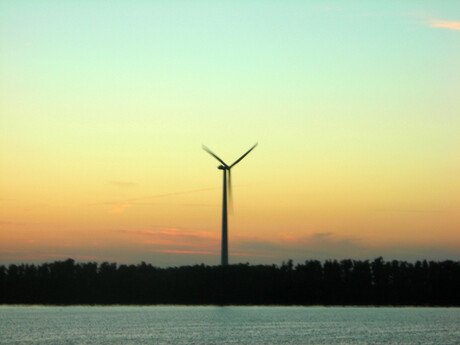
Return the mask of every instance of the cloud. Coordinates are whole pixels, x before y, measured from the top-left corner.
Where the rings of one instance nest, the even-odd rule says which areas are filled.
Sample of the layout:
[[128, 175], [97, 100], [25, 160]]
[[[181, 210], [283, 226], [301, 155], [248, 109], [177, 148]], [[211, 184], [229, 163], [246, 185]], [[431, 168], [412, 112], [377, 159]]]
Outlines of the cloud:
[[[155, 203], [149, 200], [159, 198], [172, 197], [174, 196], [183, 195], [206, 192], [206, 191], [217, 190], [221, 188], [212, 187], [214, 188], [205, 188], [183, 191], [174, 192], [140, 197], [131, 198], [123, 200], [113, 201], [109, 201], [101, 203], [96, 203], [96, 205], [116, 205], [108, 212], [113, 213], [122, 213], [127, 207], [131, 207], [139, 205], [151, 205]], [[120, 187], [132, 187], [138, 184], [133, 182], [115, 181], [108, 181], [113, 185]], [[190, 206], [212, 206], [214, 205], [198, 204], [184, 204]]]
[[191, 190], [174, 192], [159, 194], [141, 197], [132, 198], [125, 201], [129, 202], [132, 202], [151, 199], [167, 197], [190, 194], [199, 193], [208, 191], [222, 189], [219, 187], [220, 188], [214, 187], [210, 188], [204, 188]]
[[27, 226], [32, 225], [37, 223], [29, 222], [25, 222], [7, 221], [0, 221], [0, 225], [11, 226]]
[[[220, 232], [215, 233], [172, 227], [165, 227], [152, 230], [112, 230], [112, 237], [115, 241], [97, 246], [90, 244], [76, 244], [70, 247], [65, 245], [25, 246], [18, 248], [0, 248], [0, 264], [28, 262], [46, 262], [70, 258], [82, 261], [109, 261], [124, 264], [144, 261], [162, 267], [198, 264], [202, 263], [216, 265], [220, 263]], [[301, 234], [281, 232], [273, 237], [241, 236], [231, 236], [229, 243], [229, 256], [232, 264], [249, 262], [253, 264], [278, 264], [289, 259], [297, 263], [301, 263], [311, 259], [323, 260], [332, 259], [372, 259], [381, 256], [386, 260], [405, 260], [410, 261], [423, 260], [460, 260], [460, 244], [442, 245], [411, 245], [407, 244], [395, 245], [380, 245], [370, 244], [362, 239], [331, 232], [322, 232]]]
[[[186, 230], [175, 227], [164, 227], [158, 230], [118, 230], [117, 232], [142, 238], [136, 243], [150, 249], [151, 252], [159, 253], [186, 254], [196, 254], [220, 256], [220, 251], [221, 237], [220, 233], [214, 233], [203, 231]], [[260, 243], [262, 240], [256, 237], [244, 236], [235, 236], [231, 245], [234, 249], [231, 253], [232, 256], [237, 257], [277, 258], [280, 256], [272, 253], [256, 252], [246, 249], [237, 247], [239, 243]]]
[[293, 259], [296, 261], [302, 261], [313, 258], [322, 260], [329, 259], [370, 259], [381, 256], [387, 259], [407, 260], [414, 261], [422, 259], [433, 260], [456, 260], [460, 259], [460, 252], [457, 247], [449, 248], [444, 246], [416, 245], [375, 245], [367, 243], [360, 238], [344, 236], [330, 232], [323, 232], [304, 235], [298, 235], [290, 233], [279, 233], [275, 241], [269, 241], [260, 239], [256, 239], [235, 241], [232, 246], [236, 252], [243, 251], [256, 255], [269, 255], [284, 259]]
[[257, 254], [245, 252], [232, 252], [231, 255], [233, 257], [242, 257], [261, 258], [280, 258], [280, 256], [275, 255], [261, 254]]
[[4, 262], [16, 262], [20, 263], [22, 262], [41, 261], [39, 262], [52, 261], [62, 259], [64, 260], [70, 258], [80, 261], [117, 261], [115, 257], [111, 257], [90, 255], [78, 255], [74, 253], [54, 254], [56, 253], [38, 253], [34, 254], [22, 252], [10, 252], [4, 251], [0, 253], [0, 260]]
[[[365, 254], [370, 248], [361, 245], [359, 240], [351, 238], [342, 238], [330, 232], [321, 232], [301, 236], [290, 233], [280, 233], [273, 241], [254, 236], [232, 236], [230, 239], [231, 255], [237, 257], [281, 258], [304, 257], [317, 257], [326, 258], [333, 257], [338, 254], [342, 257], [353, 257], [356, 253]], [[165, 227], [157, 230], [118, 230], [117, 232], [130, 236], [139, 237], [134, 242], [154, 252], [188, 254], [220, 255], [220, 245], [221, 237], [220, 233], [201, 231], [186, 230], [174, 227]]]
[[234, 250], [248, 252], [259, 255], [267, 255], [284, 258], [302, 258], [304, 259], [313, 257], [324, 259], [336, 257], [356, 257], [356, 255], [366, 255], [369, 249], [371, 249], [361, 244], [359, 240], [351, 237], [341, 237], [331, 232], [324, 232], [301, 235], [283, 232], [278, 234], [277, 239], [270, 241], [259, 239], [246, 239], [242, 238], [233, 244]]
[[165, 227], [158, 230], [140, 230], [124, 231], [126, 230], [117, 231], [127, 234], [141, 236], [144, 238], [140, 241], [140, 244], [155, 245], [162, 245], [179, 246], [193, 247], [200, 246], [208, 246], [217, 244], [220, 238], [219, 234], [202, 231], [193, 231], [172, 227]]
[[[160, 266], [201, 264], [199, 263], [216, 264], [220, 263], [221, 237], [220, 231], [211, 232], [198, 229], [159, 225], [144, 229], [104, 229], [110, 232], [111, 241], [102, 243], [62, 243], [58, 245], [34, 244], [27, 243], [17, 248], [0, 248], [0, 263], [13, 262], [40, 262], [71, 258], [82, 261], [114, 261], [120, 263], [133, 263], [144, 261]], [[430, 245], [391, 244], [381, 245], [369, 243], [363, 238], [348, 236], [335, 232], [314, 232], [300, 234], [296, 232], [280, 232], [272, 236], [258, 236], [236, 235], [230, 236], [229, 247], [230, 263], [246, 262], [264, 264], [279, 264], [283, 261], [291, 259], [298, 263], [311, 259], [325, 260], [330, 259], [372, 259], [381, 256], [388, 260], [404, 260], [413, 261], [422, 259], [433, 260], [460, 260], [460, 244]]]
[[[274, 238], [270, 239], [253, 236], [236, 235], [230, 237], [230, 256], [235, 258], [232, 262], [238, 262], [247, 258], [247, 260], [260, 258], [259, 262], [266, 262], [270, 259], [277, 259], [284, 260], [291, 259], [302, 262], [307, 259], [313, 258], [322, 260], [329, 259], [370, 259], [380, 256], [391, 259], [414, 260], [426, 258], [431, 259], [439, 258], [446, 259], [459, 257], [451, 250], [445, 248], [415, 245], [375, 245], [367, 243], [362, 239], [330, 232], [320, 232], [301, 235], [287, 232], [281, 232]], [[204, 255], [218, 258], [220, 254], [220, 233], [182, 229], [175, 227], [164, 227], [157, 230], [118, 230], [118, 232], [130, 236], [138, 250], [153, 253]], [[207, 261], [203, 256], [203, 262]]]
[[132, 204], [128, 203], [121, 203], [119, 204], [115, 204], [113, 208], [108, 212], [113, 213], [120, 213], [124, 212], [126, 208], [128, 208], [132, 206]]
[[444, 28], [454, 30], [460, 30], [460, 21], [448, 21], [432, 19], [430, 20], [429, 21], [429, 26], [435, 28]]
[[112, 257], [99, 256], [91, 255], [79, 255], [59, 254], [44, 254], [48, 257], [60, 259], [64, 259], [71, 258], [76, 260], [85, 261], [116, 261], [116, 259]]
[[154, 250], [154, 252], [164, 253], [183, 254], [198, 254], [211, 255], [215, 255], [219, 254], [217, 252], [207, 251], [202, 251], [184, 250]]

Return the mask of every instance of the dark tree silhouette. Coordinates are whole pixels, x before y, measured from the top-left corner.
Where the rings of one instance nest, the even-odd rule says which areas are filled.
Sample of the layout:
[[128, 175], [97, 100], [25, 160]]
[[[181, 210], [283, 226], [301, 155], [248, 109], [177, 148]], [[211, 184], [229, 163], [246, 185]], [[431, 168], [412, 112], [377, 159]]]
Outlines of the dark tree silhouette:
[[223, 266], [209, 266], [203, 265], [161, 268], [143, 262], [137, 265], [121, 265], [106, 262], [99, 264], [94, 262], [78, 263], [71, 259], [38, 265], [27, 264], [0, 266], [0, 304], [48, 304], [61, 305], [84, 304], [179, 304], [202, 305], [208, 304], [221, 305], [374, 305], [419, 305], [460, 306], [460, 262], [449, 261], [435, 262], [419, 261], [412, 263], [401, 261], [385, 261], [380, 257], [372, 261], [346, 260], [328, 260], [324, 262], [309, 260], [294, 266], [291, 259], [280, 266], [243, 264]]

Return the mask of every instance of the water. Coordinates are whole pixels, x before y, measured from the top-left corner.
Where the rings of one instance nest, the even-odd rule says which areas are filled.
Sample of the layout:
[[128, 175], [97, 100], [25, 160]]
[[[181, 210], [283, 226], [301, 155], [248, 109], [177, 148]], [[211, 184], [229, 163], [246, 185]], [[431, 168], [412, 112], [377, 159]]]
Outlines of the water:
[[177, 306], [131, 307], [16, 307], [2, 306], [0, 310], [0, 344], [145, 344], [277, 344], [456, 344], [460, 344], [460, 308], [388, 308], [320, 307], [184, 307]]

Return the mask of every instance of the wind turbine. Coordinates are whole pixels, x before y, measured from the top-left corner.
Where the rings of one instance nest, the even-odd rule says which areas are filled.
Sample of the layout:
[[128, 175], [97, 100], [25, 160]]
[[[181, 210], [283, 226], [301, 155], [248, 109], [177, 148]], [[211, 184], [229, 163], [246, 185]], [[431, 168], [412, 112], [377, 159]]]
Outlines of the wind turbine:
[[[229, 166], [221, 159], [208, 148], [204, 145], [201, 147], [219, 161], [222, 165], [217, 168], [223, 171], [223, 200], [222, 223], [222, 239], [221, 262], [222, 265], [228, 265], [228, 232], [227, 209], [227, 186], [229, 193], [231, 203], [232, 201], [231, 171], [231, 169], [253, 150], [257, 145], [257, 143], [252, 147], [232, 164]], [[228, 175], [228, 181], [227, 178], [227, 173]]]

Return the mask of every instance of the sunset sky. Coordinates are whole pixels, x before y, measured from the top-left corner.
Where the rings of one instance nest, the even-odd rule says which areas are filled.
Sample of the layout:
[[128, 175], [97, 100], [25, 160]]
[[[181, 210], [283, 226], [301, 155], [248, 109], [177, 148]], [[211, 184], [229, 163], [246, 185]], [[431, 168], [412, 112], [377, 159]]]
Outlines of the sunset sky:
[[230, 262], [279, 263], [288, 260], [360, 258], [460, 260], [460, 1], [141, 1], [0, 1], [0, 264], [53, 261], [68, 258], [126, 263], [145, 261], [159, 266], [220, 263], [222, 176], [218, 162], [200, 148], [203, 143], [230, 164], [256, 142], [260, 145], [232, 171], [235, 210], [229, 219]]

